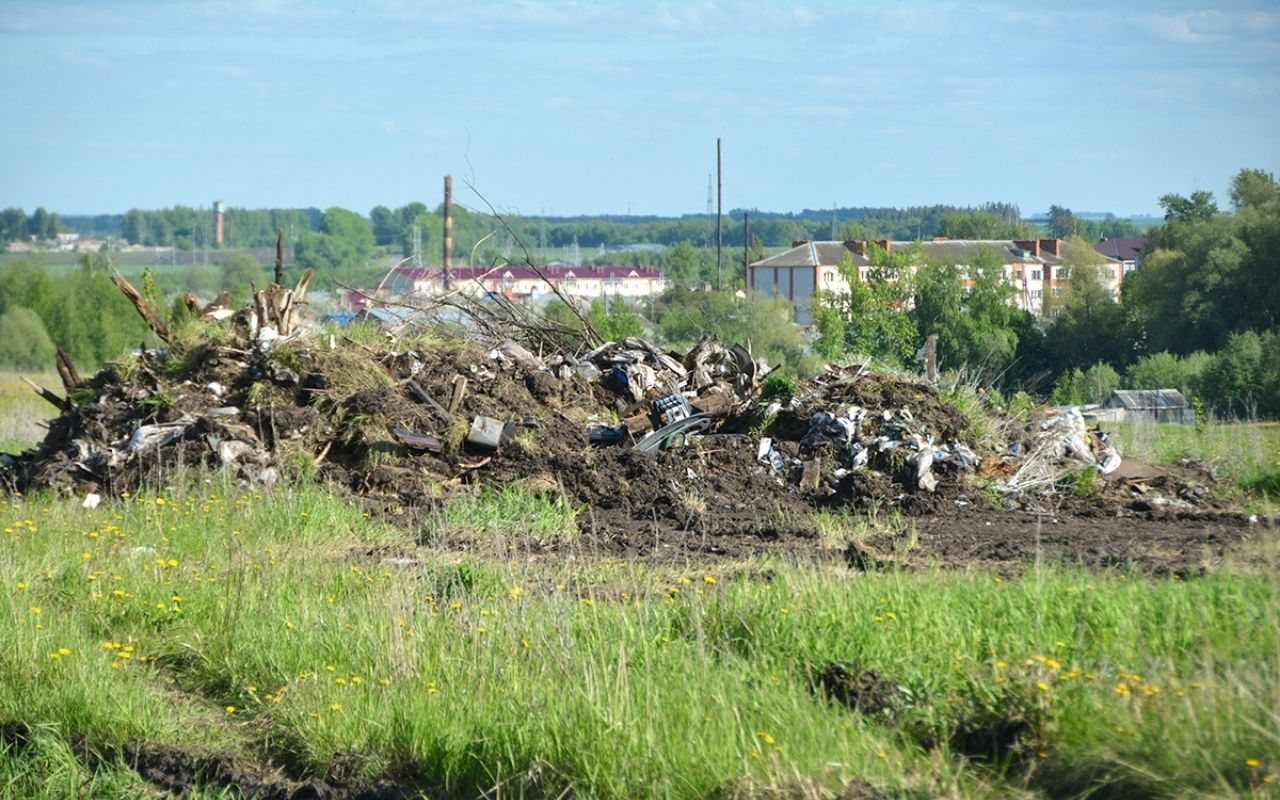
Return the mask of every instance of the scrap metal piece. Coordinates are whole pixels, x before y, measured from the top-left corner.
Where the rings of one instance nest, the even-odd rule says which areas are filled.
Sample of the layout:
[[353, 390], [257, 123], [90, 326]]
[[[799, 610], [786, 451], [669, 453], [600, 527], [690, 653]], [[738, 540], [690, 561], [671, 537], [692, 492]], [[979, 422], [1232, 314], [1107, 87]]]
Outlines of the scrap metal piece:
[[695, 414], [665, 426], [647, 435], [636, 444], [635, 449], [643, 451], [655, 451], [661, 449], [665, 449], [670, 441], [703, 431], [711, 424], [711, 416], [707, 414]]
[[436, 437], [428, 434], [421, 434], [402, 428], [391, 426], [390, 431], [400, 442], [411, 448], [426, 450], [433, 452], [441, 452], [444, 443]]

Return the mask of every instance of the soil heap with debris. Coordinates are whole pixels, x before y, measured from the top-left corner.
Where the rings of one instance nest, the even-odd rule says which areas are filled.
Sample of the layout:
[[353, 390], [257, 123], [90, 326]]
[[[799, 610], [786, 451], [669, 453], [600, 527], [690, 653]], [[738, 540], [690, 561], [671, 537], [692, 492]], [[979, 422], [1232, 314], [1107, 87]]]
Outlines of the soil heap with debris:
[[638, 337], [606, 344], [586, 353], [535, 353], [514, 339], [465, 337], [427, 326], [365, 345], [338, 335], [295, 330], [281, 297], [257, 304], [258, 315], [204, 323], [197, 342], [139, 353], [110, 363], [87, 381], [64, 369], [67, 397], [45, 394], [64, 409], [38, 448], [3, 460], [3, 478], [14, 489], [49, 488], [78, 495], [116, 495], [145, 486], [162, 486], [186, 467], [221, 470], [247, 486], [316, 478], [344, 488], [368, 508], [410, 525], [420, 525], [450, 497], [519, 484], [526, 490], [566, 498], [578, 511], [578, 525], [601, 546], [619, 552], [660, 547], [739, 554], [814, 535], [809, 518], [817, 507], [898, 509], [909, 515], [950, 510], [994, 495], [1015, 506], [1043, 496], [1069, 468], [1114, 470], [1120, 459], [1100, 433], [1086, 431], [1078, 414], [1054, 414], [1004, 427], [1012, 443], [976, 441], [971, 421], [927, 383], [858, 366], [830, 367], [814, 379], [796, 383], [770, 371], [745, 348], [707, 338], [685, 353], [665, 351]]

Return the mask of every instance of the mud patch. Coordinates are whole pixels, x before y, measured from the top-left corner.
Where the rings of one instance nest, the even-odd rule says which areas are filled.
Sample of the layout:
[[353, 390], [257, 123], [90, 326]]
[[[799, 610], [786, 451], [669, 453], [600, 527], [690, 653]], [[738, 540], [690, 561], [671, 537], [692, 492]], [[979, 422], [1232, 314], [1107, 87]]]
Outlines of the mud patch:
[[172, 796], [187, 797], [198, 788], [213, 788], [231, 791], [242, 797], [264, 800], [405, 800], [426, 796], [422, 788], [385, 780], [367, 780], [347, 774], [351, 770], [333, 769], [325, 779], [293, 782], [279, 770], [265, 769], [233, 754], [196, 755], [177, 748], [126, 744], [117, 751], [107, 751], [98, 760], [119, 760], [156, 788]]
[[900, 684], [887, 679], [875, 670], [858, 671], [844, 664], [832, 663], [821, 669], [814, 679], [815, 688], [835, 702], [883, 724], [893, 724], [899, 715], [906, 697]]

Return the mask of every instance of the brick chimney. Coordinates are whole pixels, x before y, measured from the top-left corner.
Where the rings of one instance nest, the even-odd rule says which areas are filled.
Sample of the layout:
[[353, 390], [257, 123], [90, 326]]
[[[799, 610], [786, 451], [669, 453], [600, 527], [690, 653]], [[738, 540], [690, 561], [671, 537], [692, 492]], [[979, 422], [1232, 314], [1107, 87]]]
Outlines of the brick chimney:
[[883, 249], [886, 253], [890, 252], [892, 243], [891, 240], [877, 240], [876, 245]]
[[867, 244], [868, 244], [866, 240], [847, 240], [843, 242], [846, 249], [857, 255], [862, 256], [866, 255]]
[[1047, 253], [1056, 256], [1061, 256], [1061, 250], [1062, 240], [1056, 239], [1039, 239], [1040, 248]]
[[1029, 251], [1034, 257], [1039, 257], [1041, 253], [1041, 242], [1038, 238], [1033, 240], [1016, 240], [1012, 243], [1021, 250]]

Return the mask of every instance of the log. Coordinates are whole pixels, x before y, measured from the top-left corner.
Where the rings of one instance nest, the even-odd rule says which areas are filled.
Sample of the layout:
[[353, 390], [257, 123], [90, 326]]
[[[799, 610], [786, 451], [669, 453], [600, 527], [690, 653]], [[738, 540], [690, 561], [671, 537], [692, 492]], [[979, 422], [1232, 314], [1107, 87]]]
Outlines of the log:
[[50, 390], [22, 376], [21, 378], [24, 382], [43, 399], [50, 403], [64, 413], [72, 411], [71, 403]]
[[166, 325], [156, 314], [139, 292], [121, 275], [117, 274], [112, 276], [112, 280], [129, 299], [148, 326], [164, 343], [170, 343], [170, 333]]
[[79, 388], [83, 385], [83, 381], [75, 369], [69, 357], [63, 348], [59, 347], [56, 352], [56, 360], [57, 370], [64, 385], [64, 387], [68, 393], [75, 389]]

